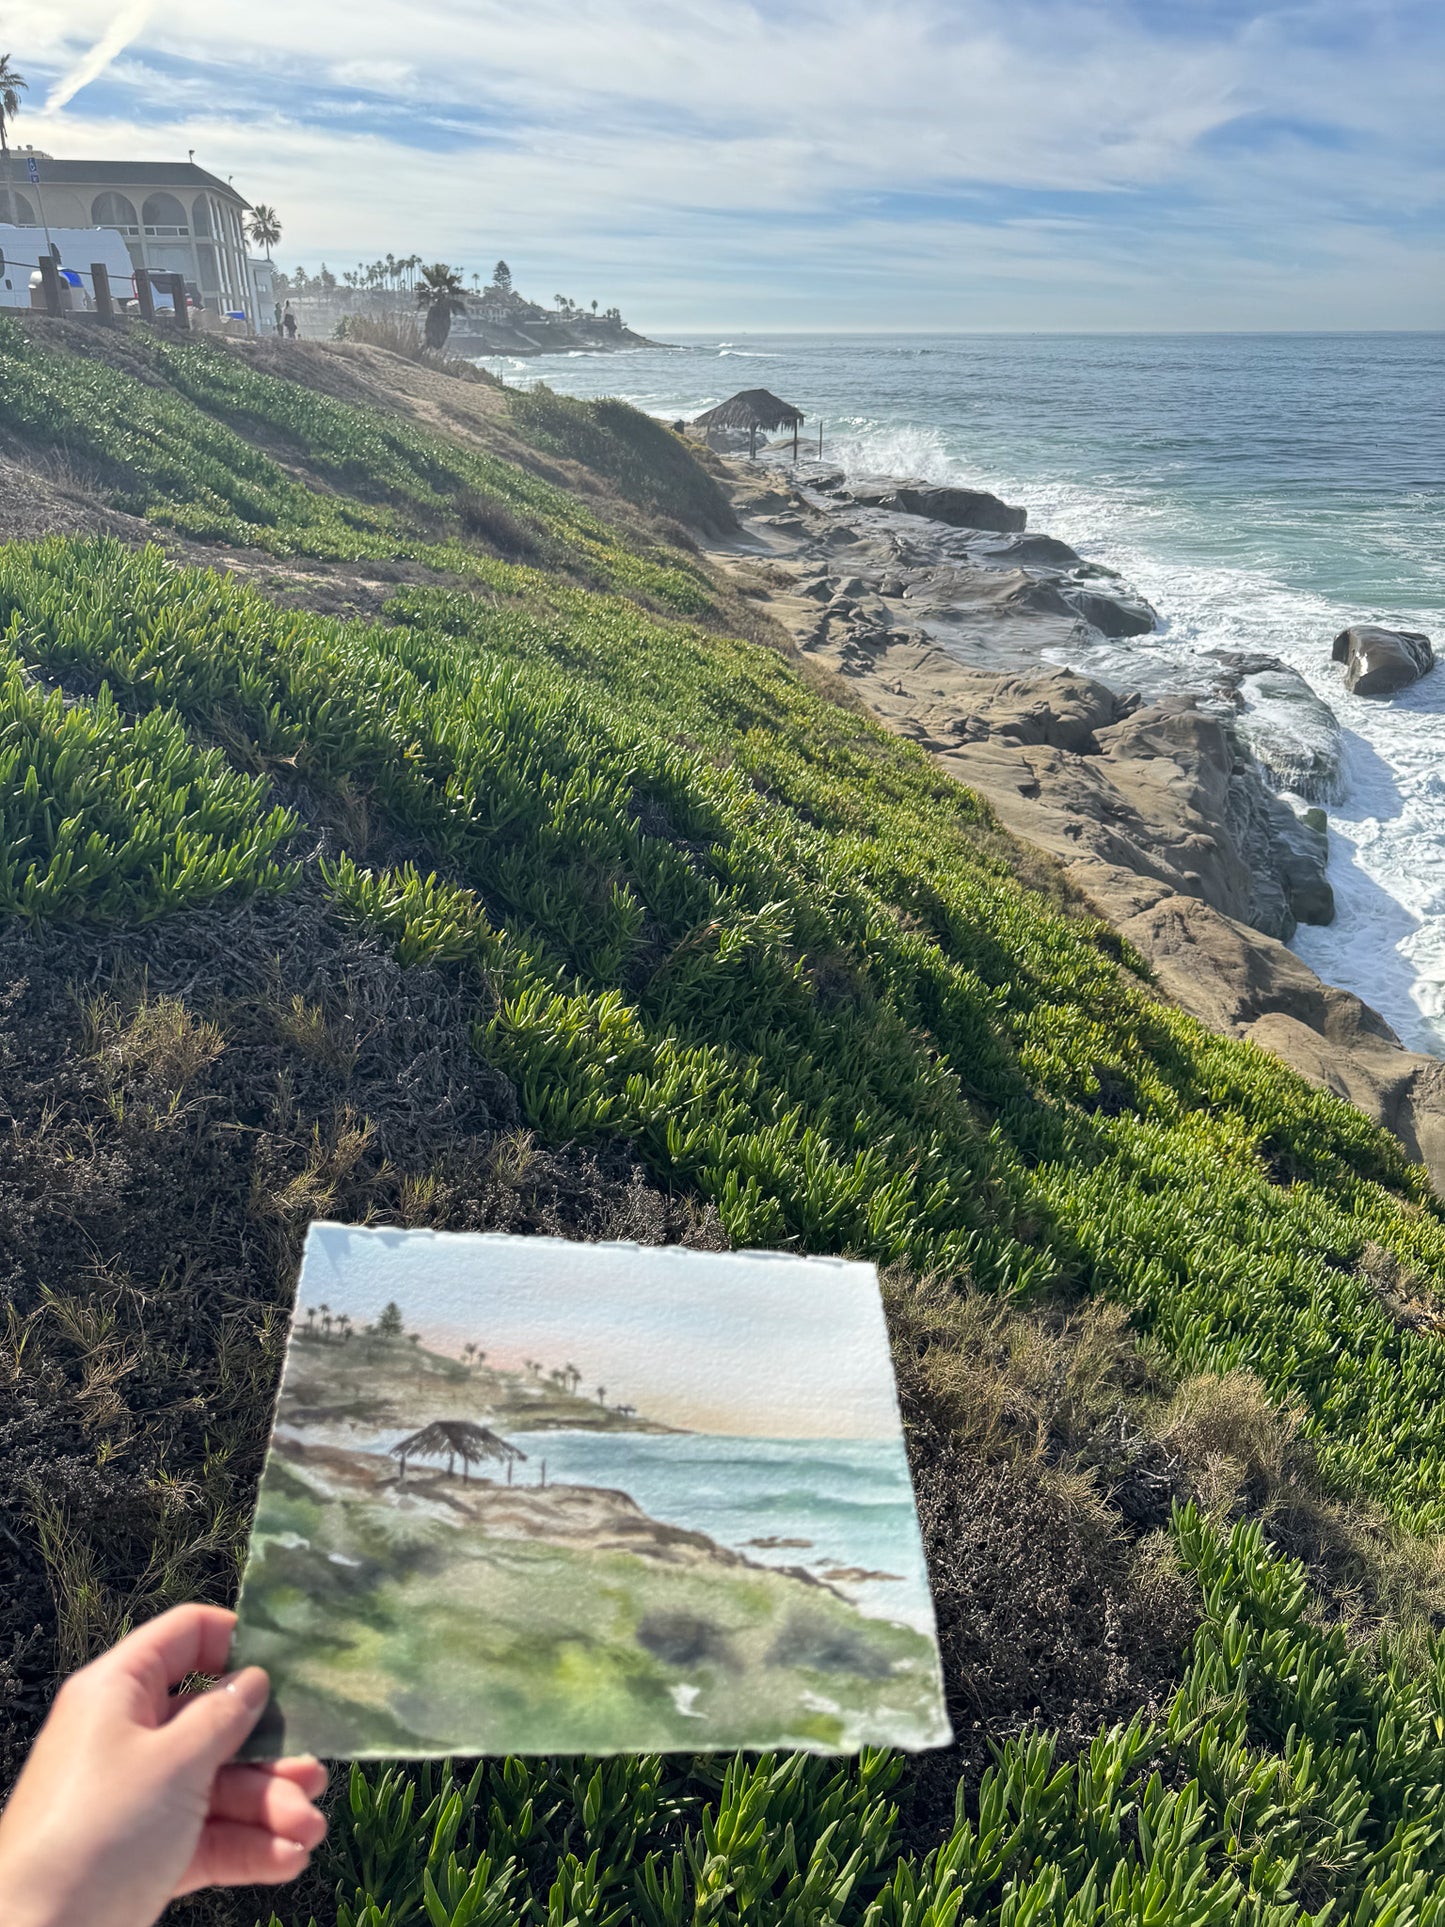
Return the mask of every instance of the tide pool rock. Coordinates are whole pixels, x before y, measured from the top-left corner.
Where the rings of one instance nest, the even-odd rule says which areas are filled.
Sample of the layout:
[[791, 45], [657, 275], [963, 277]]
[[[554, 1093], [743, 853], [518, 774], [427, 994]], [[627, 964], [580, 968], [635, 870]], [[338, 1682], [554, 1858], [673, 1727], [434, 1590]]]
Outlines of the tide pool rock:
[[1127, 592], [1108, 593], [1066, 585], [1062, 593], [1070, 605], [1094, 628], [1107, 638], [1115, 639], [1150, 634], [1157, 626], [1157, 613], [1144, 598]]
[[1277, 788], [1291, 791], [1309, 803], [1337, 802], [1342, 794], [1342, 732], [1336, 715], [1297, 671], [1275, 658], [1219, 653], [1227, 672], [1221, 683], [1239, 706], [1235, 728]]
[[1006, 504], [990, 492], [951, 486], [900, 486], [896, 492], [896, 506], [900, 511], [918, 515], [956, 527], [980, 529], [1003, 534], [1022, 532], [1026, 526], [1027, 510]]
[[850, 485], [848, 496], [857, 505], [916, 515], [954, 527], [1003, 534], [1021, 534], [1027, 523], [1027, 510], [1006, 504], [990, 492], [945, 485], [935, 485], [920, 480], [858, 479]]
[[1375, 625], [1357, 625], [1340, 632], [1333, 641], [1332, 660], [1346, 664], [1346, 686], [1352, 693], [1364, 696], [1389, 695], [1416, 682], [1432, 668], [1435, 660], [1430, 638], [1422, 633], [1393, 630]]

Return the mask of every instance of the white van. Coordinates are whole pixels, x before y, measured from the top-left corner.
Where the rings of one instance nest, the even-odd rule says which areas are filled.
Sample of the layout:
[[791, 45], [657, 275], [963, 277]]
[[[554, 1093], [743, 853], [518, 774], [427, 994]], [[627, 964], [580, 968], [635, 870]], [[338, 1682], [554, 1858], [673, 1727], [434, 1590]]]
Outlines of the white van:
[[[107, 267], [113, 298], [118, 302], [134, 298], [133, 267], [124, 238], [114, 228], [67, 229], [49, 228], [49, 250], [61, 271], [62, 300], [68, 299], [73, 310], [94, 310], [91, 266], [97, 262]], [[0, 224], [0, 308], [32, 308], [32, 285], [39, 273], [41, 254], [47, 250], [47, 231], [44, 227]]]

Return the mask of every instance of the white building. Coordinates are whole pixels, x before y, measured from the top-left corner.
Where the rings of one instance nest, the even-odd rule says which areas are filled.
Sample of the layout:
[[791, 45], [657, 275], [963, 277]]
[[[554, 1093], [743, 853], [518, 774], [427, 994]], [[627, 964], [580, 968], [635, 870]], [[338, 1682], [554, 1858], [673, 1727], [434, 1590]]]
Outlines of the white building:
[[213, 314], [242, 313], [255, 324], [258, 304], [241, 223], [250, 206], [235, 188], [195, 164], [59, 160], [31, 148], [11, 149], [6, 179], [0, 181], [0, 223], [68, 229], [110, 228], [124, 237], [134, 268], [179, 274]]

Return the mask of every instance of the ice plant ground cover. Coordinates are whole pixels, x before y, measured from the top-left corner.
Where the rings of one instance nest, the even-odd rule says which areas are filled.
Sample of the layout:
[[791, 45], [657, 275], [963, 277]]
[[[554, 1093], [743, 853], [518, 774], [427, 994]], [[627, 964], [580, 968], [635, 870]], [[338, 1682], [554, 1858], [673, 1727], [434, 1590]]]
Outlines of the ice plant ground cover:
[[[233, 1594], [302, 1231], [311, 1216], [853, 1254], [888, 1268], [898, 1363], [960, 1741], [957, 1813], [898, 1761], [556, 1760], [354, 1774], [319, 1882], [278, 1914], [359, 1924], [746, 1920], [885, 1923], [1445, 1921], [1445, 1658], [1435, 1641], [1445, 1440], [1442, 1208], [1390, 1138], [1259, 1050], [1216, 1038], [1159, 1000], [1120, 941], [1011, 847], [977, 802], [765, 644], [730, 636], [705, 569], [627, 511], [467, 436], [327, 397], [205, 344], [152, 343], [130, 372], [6, 328], [0, 426], [86, 466], [97, 499], [232, 554], [404, 560], [410, 569], [372, 621], [326, 618], [152, 549], [81, 537], [0, 549], [0, 949], [7, 1095], [4, 1396], [17, 1440], [2, 1490], [21, 1583], [4, 1622], [14, 1750], [53, 1677], [126, 1620], [184, 1593]], [[541, 410], [545, 463], [593, 457], [617, 420]], [[531, 559], [503, 559], [460, 515], [466, 491], [525, 519]], [[1097, 1601], [1107, 1681], [1067, 1641]], [[612, 464], [640, 501], [641, 427]], [[1020, 1547], [985, 1517], [1049, 1520]], [[1062, 1607], [1028, 1591], [1039, 1571], [1056, 1576]]]

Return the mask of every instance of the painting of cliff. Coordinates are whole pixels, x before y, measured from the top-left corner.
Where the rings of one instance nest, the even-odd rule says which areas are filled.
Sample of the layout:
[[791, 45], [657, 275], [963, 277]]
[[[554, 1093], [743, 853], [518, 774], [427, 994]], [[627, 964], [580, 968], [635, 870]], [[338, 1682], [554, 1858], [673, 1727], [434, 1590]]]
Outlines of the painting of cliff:
[[846, 1753], [868, 1744], [918, 1749], [948, 1742], [933, 1617], [874, 1269], [844, 1261], [321, 1225], [310, 1228], [271, 1444], [248, 1551], [234, 1659], [270, 1669], [274, 1701], [250, 1747], [254, 1758], [306, 1749], [327, 1757], [793, 1748]]

